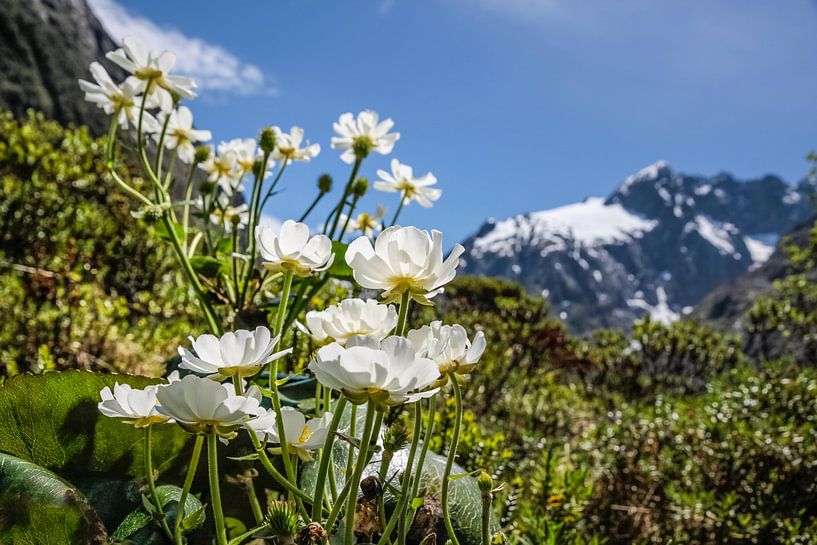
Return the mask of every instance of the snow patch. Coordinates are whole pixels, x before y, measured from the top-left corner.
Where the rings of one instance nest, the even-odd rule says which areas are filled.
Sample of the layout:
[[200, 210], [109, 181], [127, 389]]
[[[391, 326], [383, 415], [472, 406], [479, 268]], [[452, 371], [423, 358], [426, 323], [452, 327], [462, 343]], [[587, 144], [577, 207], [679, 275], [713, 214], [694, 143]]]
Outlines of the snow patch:
[[730, 223], [725, 223], [716, 221], [704, 215], [696, 215], [693, 222], [688, 222], [684, 228], [684, 233], [696, 231], [706, 240], [716, 248], [721, 255], [736, 254], [735, 247], [732, 241], [732, 235], [738, 234], [735, 226]]
[[544, 256], [551, 252], [565, 249], [565, 240], [573, 240], [577, 245], [588, 247], [628, 242], [635, 238], [640, 238], [659, 224], [656, 220], [649, 220], [628, 211], [619, 204], [605, 204], [603, 198], [592, 197], [581, 203], [572, 204], [549, 210], [514, 216], [505, 220], [496, 221], [489, 232], [474, 240], [471, 255], [477, 258], [489, 253], [504, 257], [512, 256], [524, 247], [534, 246], [540, 248], [540, 255]]
[[659, 286], [656, 290], [656, 295], [657, 303], [652, 305], [642, 299], [631, 299], [626, 302], [632, 308], [638, 308], [648, 312], [653, 320], [667, 325], [679, 319], [680, 315], [669, 307], [668, 302], [668, 298], [664, 288]]
[[750, 236], [744, 236], [743, 240], [750, 254], [753, 264], [750, 269], [755, 269], [767, 261], [774, 251], [779, 236], [771, 232], [766, 234], [758, 234]]
[[634, 184], [644, 181], [652, 181], [658, 178], [661, 169], [669, 168], [669, 164], [665, 160], [660, 160], [642, 169], [638, 172], [626, 178], [620, 185], [618, 191], [622, 194], [626, 195]]

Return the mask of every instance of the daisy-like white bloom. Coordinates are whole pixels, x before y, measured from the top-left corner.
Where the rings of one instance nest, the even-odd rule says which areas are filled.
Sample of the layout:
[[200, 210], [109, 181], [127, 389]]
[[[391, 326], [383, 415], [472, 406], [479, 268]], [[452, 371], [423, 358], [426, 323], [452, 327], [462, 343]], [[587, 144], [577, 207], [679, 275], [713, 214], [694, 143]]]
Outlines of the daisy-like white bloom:
[[159, 404], [158, 412], [173, 419], [188, 432], [198, 434], [205, 434], [213, 432], [223, 438], [228, 439], [235, 436], [235, 430], [244, 425], [249, 418], [261, 415], [266, 411], [260, 406], [261, 394], [259, 389], [253, 384], [244, 396], [235, 395], [233, 384], [222, 383], [192, 375], [188, 375], [183, 378], [157, 389], [157, 397]]
[[[249, 209], [247, 204], [243, 203], [237, 206], [231, 205], [231, 198], [225, 193], [221, 193], [217, 198], [217, 204], [210, 213], [210, 219], [213, 224], [223, 227], [226, 233], [232, 233], [234, 225], [240, 230], [245, 228], [249, 221]], [[199, 206], [203, 208], [203, 199], [200, 199]]]
[[346, 253], [346, 261], [352, 269], [355, 280], [364, 288], [383, 290], [383, 296], [386, 302], [399, 301], [404, 293], [408, 293], [410, 298], [422, 304], [432, 304], [429, 300], [443, 291], [443, 286], [454, 278], [460, 255], [465, 251], [461, 244], [456, 244], [447, 258], [443, 262], [442, 233], [435, 230], [430, 234], [415, 227], [402, 227], [394, 226], [386, 229], [378, 236], [373, 246], [368, 237], [363, 236], [353, 241], [349, 246]]
[[[198, 130], [193, 128], [193, 120], [192, 113], [185, 105], [167, 113], [162, 111], [159, 115], [159, 121], [162, 125], [169, 116], [164, 142], [165, 147], [171, 150], [175, 149], [180, 160], [188, 164], [193, 162], [195, 153], [195, 142], [205, 142], [211, 139], [211, 132], [206, 130]], [[153, 136], [157, 143], [161, 137], [161, 131], [157, 131]]]
[[[371, 214], [363, 212], [354, 217], [348, 218], [348, 231], [353, 232], [359, 231], [367, 237], [372, 238], [376, 232], [382, 231], [383, 227], [382, 221], [387, 209], [378, 204], [375, 214]], [[347, 214], [341, 214], [339, 225], [345, 225], [347, 220]]]
[[[241, 175], [252, 174], [255, 161], [262, 158], [262, 152], [258, 148], [256, 140], [251, 138], [245, 139], [234, 139], [227, 142], [223, 142], [219, 144], [218, 149], [219, 155], [231, 153], [235, 155], [236, 162]], [[268, 161], [266, 166], [267, 170], [264, 177], [269, 176], [271, 168], [274, 166], [274, 162]]]
[[321, 149], [319, 144], [308, 144], [304, 147], [300, 147], [303, 141], [304, 133], [302, 128], [295, 126], [291, 128], [289, 133], [284, 132], [277, 126], [272, 128], [276, 136], [276, 146], [271, 157], [277, 160], [300, 161], [306, 163], [319, 154]]
[[[333, 415], [330, 411], [325, 413], [319, 418], [314, 418], [307, 420], [302, 413], [291, 407], [282, 407], [281, 412], [284, 431], [286, 438], [288, 452], [296, 455], [305, 462], [312, 461], [312, 452], [316, 449], [322, 448], [329, 432]], [[267, 442], [280, 444], [277, 448], [268, 449], [274, 454], [280, 454], [281, 450], [277, 419], [274, 411], [267, 411], [267, 413], [247, 422], [247, 426], [253, 429], [257, 434], [266, 436]]]
[[418, 357], [412, 344], [408, 339], [393, 335], [381, 341], [375, 336], [358, 336], [350, 339], [344, 347], [337, 343], [332, 343], [317, 350], [316, 359], [309, 364], [309, 370], [313, 372], [320, 383], [329, 388], [340, 391], [353, 403], [360, 404], [372, 400], [381, 408], [413, 402], [434, 395], [438, 389], [429, 389], [439, 378], [439, 369], [433, 361], [424, 357]]
[[197, 338], [189, 337], [194, 351], [179, 346], [178, 351], [182, 359], [180, 368], [190, 370], [200, 374], [211, 376], [215, 375], [226, 378], [235, 376], [248, 377], [257, 374], [265, 364], [279, 359], [292, 352], [292, 348], [277, 352], [273, 352], [281, 336], [273, 337], [268, 327], [260, 326], [253, 331], [239, 330], [223, 334], [220, 338], [210, 334], [204, 334]]
[[326, 235], [318, 235], [310, 237], [309, 228], [306, 224], [287, 219], [281, 226], [277, 234], [272, 226], [260, 225], [256, 228], [256, 238], [259, 246], [263, 267], [272, 271], [291, 271], [297, 276], [305, 276], [328, 269], [332, 264], [334, 257], [331, 240]]
[[384, 155], [391, 152], [395, 143], [400, 137], [400, 133], [388, 133], [395, 124], [390, 118], [380, 121], [377, 113], [370, 110], [361, 111], [356, 118], [350, 113], [345, 113], [341, 115], [338, 121], [332, 125], [336, 134], [331, 140], [331, 148], [343, 150], [340, 159], [349, 164], [354, 163], [356, 159], [364, 159], [372, 150]]
[[106, 54], [107, 58], [133, 75], [128, 79], [134, 83], [139, 92], [144, 92], [156, 99], [152, 106], [156, 106], [165, 111], [171, 110], [173, 104], [172, 91], [185, 98], [193, 98], [197, 95], [193, 90], [198, 86], [191, 78], [168, 74], [176, 62], [176, 55], [169, 51], [165, 51], [158, 55], [148, 51], [142, 41], [133, 37], [126, 37], [123, 41], [123, 47]]
[[157, 393], [158, 385], [149, 386], [144, 389], [133, 389], [130, 385], [115, 383], [113, 391], [107, 386], [100, 391], [101, 401], [98, 405], [98, 409], [103, 415], [113, 418], [121, 418], [138, 428], [143, 428], [155, 424], [169, 421], [170, 417], [159, 413], [157, 409]]
[[241, 183], [241, 179], [243, 172], [238, 163], [237, 155], [232, 151], [223, 151], [219, 145], [219, 151], [216, 155], [211, 151], [207, 160], [199, 164], [199, 168], [205, 171], [208, 175], [208, 181], [216, 183], [231, 198], [236, 192], [245, 189]]
[[[85, 100], [94, 103], [107, 114], [116, 116], [120, 127], [125, 129], [131, 124], [136, 128], [138, 124], [138, 118], [141, 102], [138, 86], [133, 81], [126, 81], [120, 85], [115, 84], [103, 66], [97, 62], [92, 62], [89, 68], [96, 83], [83, 80], [79, 80], [79, 86], [85, 93]], [[145, 110], [143, 114], [142, 126], [143, 132], [151, 133], [159, 130], [159, 124], [154, 116]]]
[[306, 323], [310, 336], [316, 344], [322, 345], [333, 341], [343, 346], [354, 336], [371, 335], [383, 340], [396, 327], [398, 320], [398, 313], [392, 305], [382, 305], [373, 300], [364, 300], [357, 298], [343, 300], [339, 304], [331, 306], [322, 311], [311, 311], [306, 314]]
[[429, 325], [425, 325], [418, 329], [410, 330], [407, 336], [418, 353], [433, 360], [439, 367], [441, 377], [438, 385], [445, 385], [451, 372], [459, 378], [463, 378], [472, 371], [483, 354], [486, 347], [485, 337], [482, 331], [478, 331], [471, 342], [466, 331], [460, 324], [450, 325], [443, 325], [441, 321], [434, 321]]
[[374, 183], [375, 189], [387, 192], [401, 192], [402, 204], [407, 205], [414, 199], [421, 207], [430, 208], [434, 201], [438, 200], [442, 193], [440, 189], [429, 187], [437, 183], [436, 177], [430, 172], [420, 177], [415, 177], [411, 166], [401, 163], [396, 159], [391, 160], [391, 173], [381, 170], [376, 171], [381, 180]]

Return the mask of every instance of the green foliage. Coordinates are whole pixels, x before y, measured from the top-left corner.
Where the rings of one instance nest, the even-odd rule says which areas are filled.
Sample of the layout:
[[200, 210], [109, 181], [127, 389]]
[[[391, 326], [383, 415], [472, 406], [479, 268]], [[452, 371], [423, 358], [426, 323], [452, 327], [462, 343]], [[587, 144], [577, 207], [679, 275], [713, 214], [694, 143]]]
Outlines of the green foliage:
[[65, 128], [33, 113], [22, 123], [0, 113], [0, 312], [5, 317], [0, 326], [0, 376], [73, 367], [155, 373], [174, 345], [197, 326], [188, 317], [197, 315], [188, 295], [175, 280], [176, 265], [166, 247], [130, 216], [128, 198], [118, 193], [104, 173], [104, 141], [89, 138], [86, 129]]
[[[136, 477], [143, 475], [144, 437], [143, 431], [113, 419], [101, 416], [97, 409], [100, 390], [106, 386], [111, 387], [117, 382], [130, 384], [137, 389], [158, 381], [150, 378], [121, 375], [106, 375], [76, 371], [40, 375], [28, 375], [13, 377], [0, 389], [0, 450], [54, 471], [63, 472], [109, 472]], [[158, 426], [155, 431], [153, 455], [155, 466], [160, 472], [171, 470], [189, 440], [189, 435], [174, 426]]]

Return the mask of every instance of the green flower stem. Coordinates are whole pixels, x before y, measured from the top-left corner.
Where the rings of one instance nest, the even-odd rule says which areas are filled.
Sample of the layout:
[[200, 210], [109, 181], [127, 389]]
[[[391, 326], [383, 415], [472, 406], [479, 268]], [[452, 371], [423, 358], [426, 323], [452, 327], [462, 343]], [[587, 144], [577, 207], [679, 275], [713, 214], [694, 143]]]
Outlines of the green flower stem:
[[331, 510], [324, 526], [327, 531], [330, 532], [334, 525], [336, 520], [339, 515], [346, 498], [348, 495], [351, 485], [351, 480], [346, 480], [344, 486], [341, 490]]
[[388, 472], [394, 453], [389, 450], [385, 450], [381, 459], [380, 466], [378, 471], [378, 475], [381, 485], [381, 491], [377, 498], [377, 512], [380, 523], [385, 526], [387, 521], [386, 516], [384, 496], [385, 494]]
[[175, 225], [166, 213], [162, 215], [162, 219], [174, 249], [190, 283], [195, 291], [198, 300], [212, 333], [216, 335], [221, 335], [221, 327], [216, 317], [216, 315], [193, 268], [185, 251], [181, 245], [175, 230]]
[[[276, 316], [273, 336], [281, 335], [283, 328], [287, 307], [292, 285], [294, 273], [289, 270], [284, 274], [283, 285], [279, 305]], [[271, 384], [269, 388], [273, 388]]]
[[[347, 460], [344, 478], [346, 481], [350, 480], [353, 472], [354, 462], [354, 450], [351, 445], [347, 454]], [[354, 438], [356, 434], [357, 412], [357, 405], [353, 405], [351, 408], [350, 424], [349, 435]]]
[[491, 545], [490, 519], [491, 519], [492, 502], [493, 496], [491, 492], [487, 492], [482, 495], [481, 531], [482, 539], [482, 545]]
[[164, 514], [163, 507], [159, 499], [154, 479], [154, 470], [152, 460], [152, 426], [145, 427], [145, 450], [144, 457], [146, 478], [149, 489], [151, 501], [156, 509], [155, 515], [159, 521], [164, 532], [172, 541], [173, 535], [168, 525]]
[[401, 194], [400, 202], [396, 211], [392, 219], [390, 227], [395, 225], [399, 215], [404, 205], [405, 199], [405, 194]]
[[162, 175], [162, 167], [164, 148], [164, 143], [166, 136], [167, 130], [168, 124], [169, 126], [170, 115], [166, 115], [161, 131], [159, 140], [157, 146], [157, 155], [154, 168], [157, 174], [157, 178], [161, 179]]
[[344, 235], [346, 232], [351, 219], [353, 213], [358, 202], [359, 198], [356, 194], [352, 200], [348, 214], [343, 226], [338, 237], [338, 240], [342, 240]]
[[[250, 203], [249, 204], [249, 222], [247, 231], [249, 247], [249, 266], [246, 268], [247, 272], [244, 276], [242, 291], [238, 303], [238, 307], [243, 305], [252, 271], [255, 265], [256, 240], [255, 233], [255, 229], [258, 224], [259, 216], [255, 213], [260, 197], [261, 190], [263, 183], [263, 177], [269, 157], [270, 153], [264, 151], [260, 170], [254, 179]], [[238, 251], [234, 247], [233, 252]]]
[[[278, 367], [278, 359], [270, 364], [269, 373], [269, 389], [273, 392], [272, 399], [273, 406], [276, 415], [278, 434], [281, 446], [281, 452], [287, 476], [292, 482], [296, 482], [287, 447], [287, 440], [284, 427], [277, 381]], [[283, 287], [275, 321], [273, 336], [278, 336], [282, 334], [283, 321], [286, 314], [286, 309], [294, 275], [292, 271], [287, 271], [284, 276]]]
[[[426, 428], [422, 446], [418, 460], [418, 469], [414, 476], [411, 497], [412, 499], [418, 497], [422, 476], [422, 470], [433, 434], [435, 424], [436, 406], [436, 395], [429, 398], [428, 415], [428, 422]], [[412, 508], [411, 513], [408, 517], [402, 515], [408, 525], [412, 522], [416, 513], [417, 508]]]
[[[232, 263], [233, 275], [234, 291], [237, 298], [240, 293], [238, 263], [237, 250], [239, 237], [238, 236], [238, 232], [239, 230], [237, 225], [232, 225], [232, 240], [233, 254], [231, 259]], [[239, 304], [239, 301], [235, 300], [236, 308]]]
[[[256, 434], [254, 430], [247, 428], [247, 429], [256, 452], [262, 465], [265, 469], [276, 482], [297, 498], [308, 503], [313, 500], [300, 490], [295, 484], [291, 482], [274, 467]], [[307, 513], [301, 512], [305, 520], [308, 520]]]
[[189, 221], [193, 187], [193, 176], [198, 163], [194, 162], [191, 166], [186, 182], [185, 193], [185, 201], [183, 207], [183, 224], [182, 222], [184, 237], [182, 246], [187, 254], [189, 231]]
[[326, 480], [328, 471], [332, 457], [332, 451], [335, 435], [347, 403], [345, 396], [341, 395], [336, 406], [327, 436], [321, 451], [314, 498], [312, 502], [312, 521], [319, 521], [321, 508], [325, 492]]
[[115, 145], [116, 133], [118, 129], [118, 125], [119, 111], [117, 111], [112, 118], [111, 125], [108, 132], [106, 143], [106, 154], [105, 152], [106, 161], [109, 163], [108, 168], [112, 170], [113, 168], [114, 153]]
[[246, 488], [247, 495], [256, 524], [261, 524], [264, 519], [263, 511], [259, 502], [253, 482], [251, 477], [248, 477]]
[[362, 158], [356, 158], [352, 170], [350, 177], [345, 187], [337, 208], [329, 235], [329, 239], [333, 239], [336, 230], [338, 226], [339, 220], [342, 213], [344, 203], [345, 203], [363, 160]]
[[407, 289], [402, 295], [399, 310], [398, 322], [394, 333], [399, 336], [404, 336], [405, 332], [408, 313], [410, 302], [410, 293]]
[[463, 407], [462, 406], [462, 393], [456, 377], [454, 373], [449, 373], [449, 377], [455, 396], [455, 409], [456, 413], [455, 420], [454, 431], [446, 462], [444, 473], [442, 479], [442, 489], [441, 493], [443, 517], [446, 529], [453, 545], [459, 545], [459, 542], [454, 532], [453, 526], [451, 522], [448, 492], [450, 476], [457, 450], [462, 420]]
[[346, 499], [345, 534], [344, 545], [354, 545], [354, 516], [356, 511], [358, 491], [363, 471], [367, 465], [369, 444], [372, 436], [376, 410], [374, 401], [370, 400], [367, 406], [366, 418], [355, 469], [350, 482], [350, 486], [348, 496]]
[[169, 159], [167, 173], [163, 185], [163, 186], [169, 195], [175, 183], [176, 178], [173, 175], [173, 169], [174, 169], [177, 157], [177, 148], [174, 148]]
[[309, 215], [322, 198], [326, 195], [326, 192], [320, 191], [318, 195], [307, 209], [299, 219], [298, 222], [303, 222]]
[[[409, 496], [408, 492], [410, 487], [412, 470], [422, 427], [422, 409], [419, 403], [415, 404], [415, 421], [411, 444], [401, 484], [401, 493], [397, 504], [385, 528], [377, 545], [385, 545], [390, 542], [391, 534], [401, 517], [401, 513], [405, 513], [409, 500]], [[403, 534], [404, 528], [401, 528], [401, 532], [398, 536], [398, 541], [405, 542], [405, 537]]]
[[217, 435], [213, 432], [207, 435], [208, 457], [208, 469], [211, 500], [216, 532], [216, 538], [218, 545], [227, 545], [227, 537], [223, 514], [219, 484], [219, 479], [217, 453]]
[[282, 163], [277, 174], [260, 204], [257, 209], [256, 213], [259, 215], [268, 201], [272, 196], [275, 188], [283, 173], [288, 164], [288, 158], [285, 158]]
[[127, 192], [127, 193], [141, 201], [141, 202], [147, 206], [153, 206], [154, 203], [134, 188], [125, 182], [113, 169], [112, 165], [110, 163], [108, 166], [109, 170], [108, 171], [119, 186]]
[[176, 514], [174, 528], [175, 545], [184, 545], [182, 534], [182, 523], [184, 519], [188, 514], [185, 511], [186, 500], [189, 494], [199, 462], [204, 440], [204, 435], [197, 435], [195, 441], [192, 455], [176, 510]]
[[256, 533], [268, 527], [267, 523], [263, 523], [230, 540], [227, 545], [239, 545], [246, 539]]

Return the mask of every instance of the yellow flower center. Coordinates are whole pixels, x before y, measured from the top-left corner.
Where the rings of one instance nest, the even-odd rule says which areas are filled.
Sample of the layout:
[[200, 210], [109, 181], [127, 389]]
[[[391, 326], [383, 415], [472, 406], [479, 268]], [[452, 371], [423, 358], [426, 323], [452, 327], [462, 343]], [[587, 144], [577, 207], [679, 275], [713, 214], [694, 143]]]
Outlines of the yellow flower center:
[[301, 434], [298, 439], [298, 443], [304, 444], [313, 434], [313, 432], [306, 426], [304, 426], [304, 427]]

